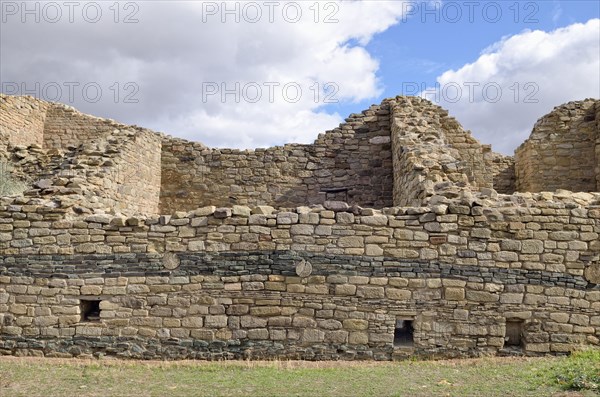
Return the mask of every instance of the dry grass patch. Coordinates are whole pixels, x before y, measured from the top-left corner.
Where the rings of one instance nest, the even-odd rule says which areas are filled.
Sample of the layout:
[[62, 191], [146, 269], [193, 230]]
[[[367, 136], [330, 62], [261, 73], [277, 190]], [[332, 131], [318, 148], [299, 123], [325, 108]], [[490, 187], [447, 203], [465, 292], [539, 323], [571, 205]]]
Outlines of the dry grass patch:
[[[345, 396], [490, 396], [596, 396], [594, 389], [572, 392], [564, 391], [564, 385], [558, 382], [557, 374], [568, 372], [573, 358], [490, 358], [459, 360], [384, 362], [353, 362], [247, 361], [208, 362], [188, 361], [139, 361], [56, 359], [3, 357], [0, 361], [0, 396], [57, 396], [101, 397], [152, 396], [303, 396]], [[592, 355], [578, 359], [578, 365], [600, 373], [600, 356]]]

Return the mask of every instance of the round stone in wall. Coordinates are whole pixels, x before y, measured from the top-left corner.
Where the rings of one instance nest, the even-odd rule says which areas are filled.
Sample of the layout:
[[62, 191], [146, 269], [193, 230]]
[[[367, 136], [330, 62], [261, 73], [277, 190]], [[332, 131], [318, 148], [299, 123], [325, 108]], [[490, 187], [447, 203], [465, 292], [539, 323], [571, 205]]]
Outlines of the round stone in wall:
[[163, 259], [163, 266], [168, 270], [173, 270], [179, 267], [180, 263], [180, 261], [176, 254], [171, 252], [168, 252], [164, 254]]
[[296, 269], [295, 267], [296, 274], [300, 277], [307, 277], [311, 275], [312, 271], [312, 264], [309, 262], [303, 259], [295, 262]]
[[587, 267], [586, 268], [584, 272], [584, 276], [587, 281], [594, 284], [600, 284], [600, 263], [596, 262], [591, 264]]

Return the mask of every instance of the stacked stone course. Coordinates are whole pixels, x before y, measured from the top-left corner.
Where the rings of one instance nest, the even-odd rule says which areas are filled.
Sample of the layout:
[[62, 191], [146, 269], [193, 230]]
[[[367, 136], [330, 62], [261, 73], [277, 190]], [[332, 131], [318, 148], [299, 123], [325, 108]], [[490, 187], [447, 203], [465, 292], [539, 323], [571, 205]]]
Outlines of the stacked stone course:
[[340, 127], [321, 135], [312, 145], [290, 144], [280, 147], [251, 150], [211, 149], [201, 144], [168, 137], [163, 140], [162, 153], [162, 164], [161, 213], [171, 213], [177, 210], [190, 210], [202, 205], [271, 205], [282, 207], [316, 204], [321, 204], [328, 199], [338, 199], [365, 206], [378, 207], [392, 206], [392, 163], [390, 147], [389, 106], [385, 101], [381, 106], [374, 106], [360, 114], [352, 114]]
[[[86, 129], [84, 114], [49, 103], [42, 138], [45, 147], [8, 143], [5, 154], [23, 174], [28, 173], [36, 181], [24, 196], [0, 198], [0, 354], [93, 357], [112, 355], [125, 358], [200, 359], [263, 358], [388, 360], [416, 355], [431, 357], [463, 357], [500, 354], [564, 354], [584, 346], [600, 346], [600, 193], [567, 191], [513, 192], [520, 183], [523, 155], [516, 162], [479, 143], [442, 109], [419, 98], [396, 97], [347, 119], [339, 128], [321, 135], [313, 145], [294, 145], [251, 151], [216, 149], [102, 119], [90, 118], [90, 129], [79, 135], [71, 131]], [[0, 114], [0, 132], [9, 135], [21, 108], [16, 107]], [[594, 132], [588, 110], [584, 119], [566, 127], [570, 131]], [[413, 333], [398, 336], [407, 321]], [[595, 109], [597, 102], [573, 109]], [[134, 170], [133, 175], [113, 171]]]
[[596, 147], [600, 134], [598, 100], [588, 99], [583, 101], [571, 102], [555, 108], [551, 113], [538, 120], [529, 139], [520, 146], [515, 153], [517, 182], [517, 190], [534, 192], [564, 189], [575, 191], [599, 191], [600, 187], [597, 183], [597, 164], [600, 159], [597, 155]]

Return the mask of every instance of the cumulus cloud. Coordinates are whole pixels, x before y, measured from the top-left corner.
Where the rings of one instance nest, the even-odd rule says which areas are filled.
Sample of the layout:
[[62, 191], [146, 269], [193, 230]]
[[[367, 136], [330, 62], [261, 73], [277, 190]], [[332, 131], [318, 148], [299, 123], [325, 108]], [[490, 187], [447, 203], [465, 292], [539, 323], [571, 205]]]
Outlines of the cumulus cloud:
[[292, 141], [309, 142], [319, 133], [337, 126], [342, 116], [323, 112], [323, 105], [328, 101], [356, 102], [377, 96], [383, 91], [376, 75], [379, 64], [364, 48], [372, 37], [397, 23], [402, 13], [402, 2], [353, 1], [349, 2], [147, 2], [134, 2], [84, 2], [71, 9], [58, 1], [59, 12], [41, 3], [4, 2], [0, 35], [0, 77], [3, 92], [24, 94], [28, 91], [42, 98], [70, 104], [86, 112], [140, 125], [217, 146], [236, 147], [258, 147]]
[[592, 19], [585, 23], [577, 23], [550, 32], [540, 31], [527, 31], [505, 38], [485, 49], [475, 62], [467, 64], [456, 70], [448, 70], [437, 78], [438, 85], [421, 94], [449, 109], [452, 114], [482, 142], [492, 144], [495, 151], [512, 154], [515, 148], [527, 138], [536, 120], [551, 111], [553, 107], [569, 101], [600, 97], [600, 19]]

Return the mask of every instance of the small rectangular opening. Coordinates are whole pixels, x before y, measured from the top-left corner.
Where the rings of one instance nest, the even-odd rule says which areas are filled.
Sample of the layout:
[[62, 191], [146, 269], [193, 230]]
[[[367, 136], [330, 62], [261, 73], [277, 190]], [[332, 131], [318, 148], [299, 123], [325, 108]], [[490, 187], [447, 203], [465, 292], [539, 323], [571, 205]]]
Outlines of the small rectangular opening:
[[80, 304], [81, 322], [100, 322], [100, 300], [95, 300], [91, 299], [89, 300], [80, 300]]
[[522, 341], [523, 325], [523, 321], [515, 320], [507, 320], [506, 325], [505, 342], [505, 346], [521, 346]]
[[414, 340], [414, 336], [413, 319], [397, 319], [396, 322], [394, 336], [394, 346], [413, 346]]

